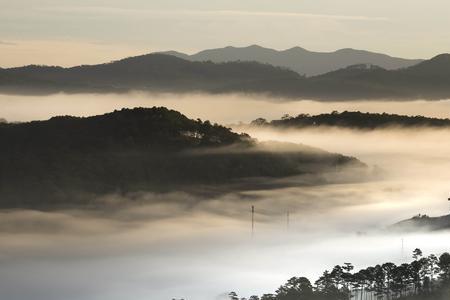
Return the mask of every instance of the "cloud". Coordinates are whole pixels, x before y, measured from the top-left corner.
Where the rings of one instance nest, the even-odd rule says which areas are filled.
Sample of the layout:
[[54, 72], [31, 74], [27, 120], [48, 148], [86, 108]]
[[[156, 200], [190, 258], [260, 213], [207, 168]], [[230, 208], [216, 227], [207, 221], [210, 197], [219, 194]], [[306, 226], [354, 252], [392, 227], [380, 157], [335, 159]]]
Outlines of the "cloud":
[[211, 14], [224, 15], [247, 16], [274, 17], [290, 17], [322, 19], [346, 20], [363, 21], [387, 21], [388, 19], [384, 17], [355, 16], [347, 15], [316, 14], [310, 13], [285, 12], [255, 11], [249, 11], [227, 10], [218, 10], [216, 11], [192, 11], [186, 13], [199, 14]]
[[84, 7], [61, 7], [43, 8], [44, 11], [59, 12], [71, 13], [94, 14], [105, 14], [147, 16], [153, 15], [154, 16], [195, 16], [199, 17], [204, 16], [220, 16], [243, 17], [256, 17], [297, 18], [322, 19], [356, 21], [388, 21], [389, 19], [385, 17], [376, 17], [360, 15], [348, 15], [326, 14], [305, 13], [297, 12], [269, 11], [258, 11], [236, 10], [165, 10], [143, 9], [117, 8], [111, 7], [86, 6]]
[[[373, 234], [372, 229], [387, 225], [420, 212], [435, 214], [447, 211], [448, 170], [449, 166], [450, 132], [437, 130], [416, 131], [388, 130], [365, 133], [347, 130], [294, 130], [296, 131], [254, 132], [262, 139], [276, 139], [293, 142], [299, 141], [318, 146], [325, 145], [328, 150], [356, 154], [368, 161], [380, 163], [389, 171], [385, 179], [369, 182], [301, 186], [265, 190], [231, 191], [227, 194], [206, 198], [184, 193], [121, 195], [106, 195], [100, 200], [113, 208], [104, 211], [81, 210], [36, 212], [32, 211], [0, 211], [0, 289], [5, 299], [66, 300], [129, 299], [166, 299], [179, 298], [204, 300], [211, 299], [223, 291], [234, 290], [243, 295], [258, 294], [272, 291], [290, 276], [307, 276], [314, 280], [324, 270], [344, 261], [352, 261], [357, 269], [390, 260], [398, 264], [404, 260], [400, 253], [401, 239], [405, 241], [405, 254], [419, 246], [426, 254], [447, 251], [449, 234], [445, 232], [413, 235], [389, 235]], [[255, 235], [251, 238], [251, 205], [255, 205]], [[291, 215], [287, 226], [287, 210]], [[368, 234], [357, 235], [357, 230]]]
[[[372, 132], [333, 129], [321, 130], [263, 131], [251, 133], [262, 140], [276, 140], [306, 144], [356, 156], [369, 163], [379, 165], [387, 171], [386, 178], [371, 182], [313, 185], [262, 190], [234, 191], [214, 197], [200, 197], [185, 193], [121, 195], [106, 195], [100, 200], [114, 208], [102, 211], [80, 210], [43, 212], [29, 211], [0, 211], [0, 289], [5, 299], [68, 300], [172, 299], [177, 298], [208, 300], [225, 291], [234, 290], [245, 296], [273, 291], [290, 276], [307, 276], [314, 280], [323, 270], [346, 261], [353, 262], [357, 269], [387, 261], [404, 262], [400, 249], [402, 238], [406, 254], [418, 246], [427, 254], [448, 251], [449, 232], [412, 235], [388, 235], [372, 234], [372, 228], [383, 227], [418, 213], [437, 215], [448, 211], [448, 190], [450, 159], [450, 130], [380, 130]], [[39, 107], [51, 108], [49, 115], [77, 112], [80, 116], [110, 110], [113, 103], [118, 109], [124, 105], [183, 105], [175, 107], [193, 117], [211, 116], [214, 108], [223, 115], [214, 115], [217, 121], [228, 120], [226, 107], [236, 107], [230, 96], [211, 98], [195, 95], [178, 98], [170, 96], [158, 100], [132, 95], [128, 97], [107, 95], [96, 98], [92, 95], [58, 95], [43, 99], [12, 97], [3, 106], [18, 111], [17, 102], [29, 109], [31, 101]], [[448, 112], [448, 100], [437, 103], [423, 102], [318, 103], [308, 102], [269, 103], [249, 102], [239, 98], [241, 111], [248, 106], [249, 120], [269, 111], [279, 117], [282, 113], [319, 112], [353, 108], [365, 111], [400, 111], [407, 109], [410, 114], [426, 113], [430, 116]], [[255, 205], [255, 236], [251, 238], [251, 205]], [[291, 215], [287, 227], [287, 210]], [[81, 106], [92, 111], [79, 111]], [[368, 234], [357, 235], [357, 230]]]
[[0, 45], [12, 46], [17, 45], [16, 43], [8, 42], [9, 41], [4, 41], [0, 40]]

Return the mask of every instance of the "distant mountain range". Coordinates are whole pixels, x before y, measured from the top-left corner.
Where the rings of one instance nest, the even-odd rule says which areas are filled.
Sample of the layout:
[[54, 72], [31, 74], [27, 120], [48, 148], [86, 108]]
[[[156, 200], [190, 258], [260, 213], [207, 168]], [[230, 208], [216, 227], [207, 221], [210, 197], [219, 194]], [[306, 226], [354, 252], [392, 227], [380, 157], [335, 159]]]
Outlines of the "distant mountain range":
[[344, 167], [352, 167], [365, 171], [365, 165], [353, 158], [302, 145], [258, 143], [247, 135], [234, 133], [228, 128], [206, 121], [192, 120], [178, 112], [161, 107], [126, 109], [102, 115], [84, 118], [66, 116], [54, 117], [49, 120], [24, 123], [0, 123], [0, 139], [2, 143], [0, 150], [0, 208], [27, 207], [35, 208], [87, 204], [98, 196], [114, 193], [177, 191], [201, 184], [203, 193], [207, 190], [204, 186], [214, 186], [217, 190], [220, 185], [236, 183], [245, 179], [266, 177], [262, 182], [268, 182], [267, 177], [279, 178], [297, 175], [319, 176], [325, 172], [334, 172]]
[[302, 114], [295, 116], [286, 115], [281, 119], [269, 121], [262, 118], [258, 118], [250, 123], [250, 126], [282, 128], [307, 128], [324, 126], [355, 129], [368, 130], [388, 128], [421, 128], [428, 127], [439, 128], [450, 127], [450, 119], [432, 118], [421, 116], [410, 116], [382, 113], [363, 113], [358, 111], [354, 112], [346, 111], [340, 113], [336, 111], [335, 112], [316, 115]]
[[229, 47], [206, 50], [190, 55], [174, 51], [162, 52], [162, 53], [176, 56], [191, 61], [210, 61], [218, 63], [237, 61], [254, 61], [265, 64], [269, 64], [290, 69], [300, 74], [307, 76], [314, 76], [326, 73], [353, 65], [362, 64], [368, 64], [378, 66], [388, 70], [393, 70], [412, 66], [421, 62], [421, 59], [408, 59], [393, 57], [383, 54], [361, 50], [349, 49], [343, 49], [332, 52], [312, 52], [300, 47], [296, 47], [280, 51], [255, 45], [247, 47]]
[[355, 65], [314, 77], [304, 77], [293, 71], [286, 69], [256, 62], [230, 62], [226, 63], [194, 62], [164, 54], [148, 54], [103, 64], [67, 68], [43, 66], [28, 66], [16, 68], [0, 69], [0, 93], [43, 94], [63, 92], [72, 93], [95, 92], [127, 92], [133, 90], [180, 93], [196, 92], [215, 93], [243, 93], [262, 94], [283, 98], [326, 100], [385, 99], [450, 99], [450, 54], [443, 54], [410, 67], [397, 70], [388, 70], [372, 65]]

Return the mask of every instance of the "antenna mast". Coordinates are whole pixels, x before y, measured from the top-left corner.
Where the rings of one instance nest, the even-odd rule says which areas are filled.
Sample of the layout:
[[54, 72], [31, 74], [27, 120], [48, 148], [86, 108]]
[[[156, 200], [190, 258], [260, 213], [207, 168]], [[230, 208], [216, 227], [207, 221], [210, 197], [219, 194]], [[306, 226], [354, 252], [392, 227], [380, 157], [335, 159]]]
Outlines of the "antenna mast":
[[288, 209], [286, 217], [286, 223], [287, 229], [289, 232], [290, 222], [290, 213]]
[[254, 235], [254, 214], [255, 210], [253, 204], [252, 207], [252, 220], [251, 218], [252, 226], [252, 238]]

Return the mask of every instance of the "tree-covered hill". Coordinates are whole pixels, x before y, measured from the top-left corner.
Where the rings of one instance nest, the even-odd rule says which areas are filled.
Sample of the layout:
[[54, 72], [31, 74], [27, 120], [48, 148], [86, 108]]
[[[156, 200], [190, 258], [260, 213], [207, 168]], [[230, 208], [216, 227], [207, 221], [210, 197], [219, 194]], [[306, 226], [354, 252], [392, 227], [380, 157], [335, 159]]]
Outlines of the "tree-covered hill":
[[340, 113], [335, 111], [335, 112], [316, 115], [302, 114], [295, 116], [286, 115], [281, 119], [269, 121], [261, 118], [252, 121], [251, 125], [258, 126], [271, 126], [279, 128], [303, 128], [324, 126], [345, 128], [369, 130], [376, 129], [401, 127], [404, 128], [429, 127], [440, 128], [450, 127], [450, 119], [431, 118], [422, 116], [410, 116], [382, 113], [363, 113], [358, 111], [354, 112], [346, 111]]
[[182, 93], [195, 92], [218, 93], [243, 93], [262, 94], [279, 97], [326, 100], [383, 99], [446, 99], [450, 97], [450, 54], [442, 54], [413, 66], [397, 70], [388, 70], [372, 65], [358, 64], [317, 76], [307, 78], [296, 72], [266, 64], [238, 61], [221, 63], [190, 61], [172, 55], [156, 54], [149, 54], [98, 65], [86, 65], [68, 68], [34, 65], [16, 68], [0, 69], [0, 92], [27, 94], [68, 92], [66, 93], [105, 92], [125, 92], [133, 90]]
[[222, 184], [243, 178], [264, 177], [282, 177], [304, 174], [318, 174], [347, 166], [363, 167], [362, 163], [353, 158], [298, 145], [280, 145], [274, 148], [254, 141], [248, 135], [235, 133], [225, 127], [205, 121], [190, 119], [178, 112], [161, 107], [125, 109], [103, 115], [84, 118], [66, 116], [53, 118], [49, 120], [15, 124], [8, 123], [0, 124], [0, 140], [5, 141], [0, 149], [0, 207], [35, 207], [86, 203], [93, 197], [108, 193], [125, 193], [139, 191], [175, 190], [181, 186], [196, 184]]
[[401, 221], [389, 227], [389, 230], [394, 231], [408, 232], [427, 231], [446, 230], [450, 229], [450, 215], [441, 216], [437, 217], [431, 217], [427, 215], [420, 215], [420, 214], [409, 219]]
[[190, 119], [178, 112], [161, 107], [145, 108], [125, 109], [102, 115], [82, 118], [78, 117], [64, 116], [53, 117], [47, 121], [35, 121], [27, 123], [8, 123], [0, 125], [0, 134], [3, 140], [8, 141], [3, 147], [2, 152], [18, 153], [42, 151], [52, 151], [56, 153], [64, 151], [81, 151], [86, 152], [93, 151], [120, 150], [129, 148], [155, 150], [176, 150], [191, 147], [210, 146], [208, 147], [225, 146], [244, 141], [250, 142], [249, 137], [231, 132], [228, 128], [215, 124]]
[[[440, 54], [433, 58], [407, 68], [396, 70], [387, 70], [376, 66], [366, 65], [362, 65], [350, 66], [346, 68], [311, 78], [307, 88], [313, 87], [313, 83], [321, 85], [324, 90], [323, 97], [328, 99], [337, 98], [347, 98], [352, 99], [359, 98], [363, 99], [368, 98], [383, 98], [387, 99], [391, 98], [414, 99], [447, 99], [450, 95], [450, 54]], [[314, 92], [320, 92], [316, 90], [311, 90]]]
[[84, 92], [123, 92], [134, 90], [181, 92], [198, 91], [213, 92], [217, 89], [226, 89], [230, 85], [290, 79], [301, 79], [300, 75], [292, 71], [269, 65], [252, 62], [233, 62], [216, 64], [211, 62], [192, 62], [169, 55], [157, 54], [148, 54], [97, 65], [86, 65], [69, 68], [31, 65], [23, 67], [0, 70], [0, 90], [13, 92], [24, 93]]

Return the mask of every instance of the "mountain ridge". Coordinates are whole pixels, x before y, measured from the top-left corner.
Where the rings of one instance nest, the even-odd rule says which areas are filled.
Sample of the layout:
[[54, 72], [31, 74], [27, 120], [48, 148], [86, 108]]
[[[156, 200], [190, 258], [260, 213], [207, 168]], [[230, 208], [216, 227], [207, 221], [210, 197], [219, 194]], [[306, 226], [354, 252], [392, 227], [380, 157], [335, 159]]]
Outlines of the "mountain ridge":
[[9, 94], [50, 94], [62, 92], [69, 93], [123, 93], [135, 90], [153, 92], [188, 93], [197, 92], [214, 94], [245, 93], [275, 97], [279, 99], [305, 99], [325, 101], [335, 100], [388, 99], [405, 100], [422, 99], [433, 100], [450, 98], [450, 55], [442, 54], [413, 66], [397, 70], [387, 70], [371, 64], [358, 64], [317, 76], [305, 77], [289, 69], [250, 61], [243, 61], [219, 63], [210, 62], [193, 62], [170, 55], [160, 54], [147, 54], [98, 65], [85, 65], [68, 68], [34, 65], [0, 70], [0, 93]]
[[277, 50], [256, 45], [252, 45], [245, 47], [237, 47], [229, 46], [222, 48], [209, 49], [198, 52], [191, 55], [175, 51], [160, 52], [167, 54], [176, 56], [193, 61], [210, 61], [218, 63], [220, 62], [241, 61], [256, 61], [262, 63], [268, 63], [273, 65], [290, 69], [308, 77], [315, 76], [357, 64], [373, 64], [389, 70], [404, 68], [420, 63], [423, 59], [407, 59], [391, 56], [381, 53], [374, 52], [349, 48], [345, 48], [329, 52], [313, 52], [298, 46], [282, 50]]

